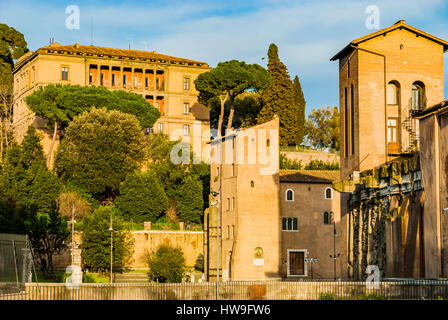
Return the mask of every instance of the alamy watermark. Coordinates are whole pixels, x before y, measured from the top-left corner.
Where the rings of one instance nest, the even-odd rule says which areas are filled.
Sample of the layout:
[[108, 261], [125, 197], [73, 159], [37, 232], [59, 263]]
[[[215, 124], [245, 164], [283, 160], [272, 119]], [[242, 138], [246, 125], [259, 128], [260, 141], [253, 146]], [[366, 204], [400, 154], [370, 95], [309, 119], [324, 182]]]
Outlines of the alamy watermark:
[[[275, 128], [271, 129], [257, 128], [256, 129], [250, 128], [243, 130], [226, 130], [225, 136], [219, 137], [216, 129], [209, 129], [202, 131], [202, 125], [200, 121], [194, 121], [192, 128], [192, 135], [185, 135], [183, 129], [173, 130], [170, 135], [170, 140], [178, 140], [180, 136], [182, 140], [175, 144], [171, 150], [170, 155], [170, 161], [174, 164], [198, 164], [202, 161], [206, 163], [219, 165], [224, 164], [234, 164], [239, 165], [246, 164], [259, 166], [259, 171], [261, 175], [272, 175], [277, 171], [279, 162], [279, 130]], [[211, 136], [217, 137], [213, 140], [209, 140]], [[191, 157], [192, 152], [194, 156]]]
[[76, 30], [80, 29], [80, 10], [78, 6], [76, 5], [69, 5], [71, 6], [67, 6], [65, 12], [67, 16], [65, 21], [65, 25], [67, 29], [72, 30]]
[[377, 265], [368, 265], [365, 272], [368, 275], [366, 279], [366, 285], [367, 289], [380, 289], [380, 271]]

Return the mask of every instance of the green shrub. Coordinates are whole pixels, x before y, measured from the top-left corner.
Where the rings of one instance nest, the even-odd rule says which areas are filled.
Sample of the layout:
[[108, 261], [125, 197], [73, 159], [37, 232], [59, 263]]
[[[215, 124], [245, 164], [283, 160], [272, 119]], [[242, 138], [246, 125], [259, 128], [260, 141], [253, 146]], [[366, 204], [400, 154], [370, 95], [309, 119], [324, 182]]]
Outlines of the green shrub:
[[149, 267], [153, 276], [158, 282], [167, 283], [178, 283], [182, 281], [183, 274], [186, 268], [184, 255], [180, 248], [174, 248], [167, 246], [163, 245], [158, 248], [155, 254], [151, 255], [148, 261]]

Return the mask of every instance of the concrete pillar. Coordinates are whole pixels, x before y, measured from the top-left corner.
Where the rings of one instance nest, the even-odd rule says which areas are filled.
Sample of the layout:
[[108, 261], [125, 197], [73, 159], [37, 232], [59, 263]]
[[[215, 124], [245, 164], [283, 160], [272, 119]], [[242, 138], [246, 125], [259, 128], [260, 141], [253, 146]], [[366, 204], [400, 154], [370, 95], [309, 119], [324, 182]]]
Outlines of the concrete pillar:
[[181, 231], [185, 230], [185, 222], [179, 222], [179, 226]]
[[144, 222], [144, 230], [151, 230], [151, 224], [153, 223], [149, 222]]

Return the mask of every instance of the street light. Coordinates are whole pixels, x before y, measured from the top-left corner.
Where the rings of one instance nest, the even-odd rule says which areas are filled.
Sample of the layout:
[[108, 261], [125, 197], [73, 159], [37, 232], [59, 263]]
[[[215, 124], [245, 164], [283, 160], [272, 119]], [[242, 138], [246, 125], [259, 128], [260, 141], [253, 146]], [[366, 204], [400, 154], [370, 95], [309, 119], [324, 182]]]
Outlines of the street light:
[[330, 259], [331, 257], [334, 261], [334, 280], [336, 280], [336, 260], [339, 256], [340, 258], [340, 253], [336, 254], [336, 229], [334, 216], [334, 212], [332, 211], [330, 211], [330, 218], [332, 223], [334, 227], [333, 231], [333, 255], [330, 255]]
[[[219, 241], [220, 217], [220, 203], [219, 199], [218, 199], [210, 204], [213, 206], [217, 205], [217, 232], [216, 236], [217, 244], [217, 258], [216, 277], [216, 300], [219, 300], [219, 261], [220, 263], [219, 256], [220, 248]], [[211, 191], [211, 193], [213, 197], [217, 197], [219, 194], [219, 192]]]
[[112, 213], [111, 211], [110, 218], [110, 229], [109, 227], [110, 235], [110, 283], [113, 283], [113, 226]]

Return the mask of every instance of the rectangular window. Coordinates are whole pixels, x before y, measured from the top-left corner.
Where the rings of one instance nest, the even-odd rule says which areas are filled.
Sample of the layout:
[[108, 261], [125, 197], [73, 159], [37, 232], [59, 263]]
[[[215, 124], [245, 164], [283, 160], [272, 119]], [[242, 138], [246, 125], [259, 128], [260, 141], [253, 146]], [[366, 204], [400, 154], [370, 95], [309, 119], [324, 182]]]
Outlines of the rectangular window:
[[298, 230], [297, 219], [298, 218], [282, 218], [282, 230], [285, 231], [296, 231]]
[[183, 132], [184, 130], [184, 136], [189, 136], [189, 125], [184, 125], [183, 130], [184, 128]]
[[232, 176], [235, 176], [236, 174], [235, 168], [235, 164], [233, 162], [232, 165]]
[[349, 143], [348, 139], [349, 133], [348, 135], [349, 127], [348, 129], [349, 124], [348, 121], [349, 123], [348, 116], [349, 118], [348, 111], [348, 90], [346, 87], [344, 90], [344, 136], [344, 147], [345, 157], [348, 157], [349, 153], [348, 151]]
[[159, 133], [163, 133], [163, 123], [158, 123], [158, 131]]
[[354, 87], [352, 83], [351, 85], [351, 89], [350, 96], [351, 94], [350, 109], [351, 113], [350, 117], [351, 131], [351, 153], [353, 156], [355, 147], [354, 136]]
[[123, 75], [123, 88], [126, 88], [127, 84], [127, 75]]
[[183, 110], [183, 114], [188, 115], [190, 111], [190, 107], [189, 103], [184, 103], [183, 106], [184, 106]]
[[61, 79], [64, 80], [68, 80], [68, 67], [62, 67], [61, 70]]
[[93, 80], [93, 76], [92, 72], [89, 72], [89, 84], [92, 84]]
[[103, 86], [104, 84], [104, 73], [101, 73], [100, 76], [100, 85]]
[[306, 276], [305, 259], [305, 251], [303, 250], [288, 250], [288, 276]]
[[115, 87], [116, 83], [116, 75], [114, 74], [112, 74], [112, 87]]
[[35, 68], [33, 65], [32, 70], [32, 78], [31, 76], [32, 80], [32, 83], [36, 82], [35, 81]]
[[184, 77], [183, 82], [184, 91], [185, 90], [189, 90], [190, 88], [190, 78], [186, 77]]
[[230, 209], [230, 198], [227, 198], [227, 211], [231, 210]]
[[235, 230], [234, 225], [232, 225], [231, 236], [232, 239], [236, 238], [235, 237]]
[[398, 133], [398, 118], [388, 118], [387, 121], [387, 132], [388, 152], [394, 154], [395, 154], [399, 152]]
[[145, 77], [145, 88], [147, 91], [148, 87], [148, 77]]
[[235, 197], [232, 197], [232, 209], [235, 209], [236, 206]]

